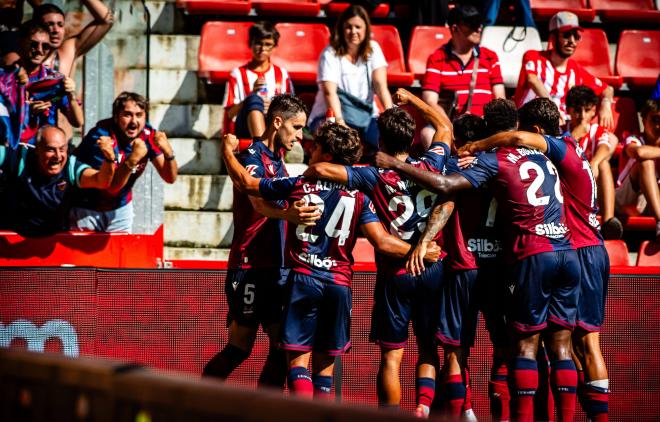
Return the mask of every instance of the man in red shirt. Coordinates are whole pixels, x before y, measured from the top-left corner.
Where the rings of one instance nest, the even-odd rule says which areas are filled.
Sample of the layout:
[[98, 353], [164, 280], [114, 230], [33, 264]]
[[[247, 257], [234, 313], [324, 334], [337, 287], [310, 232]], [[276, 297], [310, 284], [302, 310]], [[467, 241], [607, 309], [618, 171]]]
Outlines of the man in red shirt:
[[[475, 7], [470, 5], [460, 5], [449, 11], [448, 22], [452, 37], [448, 43], [438, 48], [428, 59], [426, 72], [422, 81], [422, 99], [443, 115], [454, 118], [462, 114], [470, 113], [479, 116], [483, 116], [483, 106], [495, 98], [505, 98], [505, 91], [498, 58], [496, 53], [484, 47], [479, 47], [483, 25], [483, 18]], [[422, 130], [422, 140], [426, 150], [430, 145], [434, 131], [430, 126]], [[475, 70], [476, 78], [470, 102], [470, 87]], [[439, 101], [446, 107], [440, 106]]]
[[613, 88], [605, 84], [587, 71], [570, 57], [575, 53], [581, 37], [582, 29], [579, 25], [578, 17], [574, 13], [562, 11], [554, 15], [550, 21], [549, 27], [550, 33], [548, 43], [549, 49], [543, 51], [531, 50], [526, 52], [523, 57], [521, 71], [514, 98], [518, 108], [535, 98], [539, 97], [550, 98], [558, 106], [563, 119], [567, 121], [567, 116], [565, 100], [568, 90], [577, 85], [585, 85], [594, 90], [601, 100], [598, 114], [600, 125], [609, 129], [613, 129], [613, 118], [611, 108], [614, 92]]

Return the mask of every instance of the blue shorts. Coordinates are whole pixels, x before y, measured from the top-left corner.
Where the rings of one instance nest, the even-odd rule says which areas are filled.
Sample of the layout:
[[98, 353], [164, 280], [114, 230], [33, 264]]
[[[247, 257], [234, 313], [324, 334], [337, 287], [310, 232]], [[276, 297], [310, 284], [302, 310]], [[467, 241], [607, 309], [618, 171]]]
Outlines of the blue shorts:
[[437, 337], [441, 344], [453, 346], [473, 347], [478, 322], [479, 304], [476, 288], [478, 271], [474, 270], [464, 270], [448, 271], [447, 276], [443, 284], [442, 298], [440, 306], [440, 319], [437, 331]]
[[350, 329], [352, 305], [352, 293], [350, 287], [320, 281], [312, 277], [292, 271], [289, 277], [291, 285], [291, 294], [284, 313], [284, 320], [280, 345], [281, 349], [306, 352], [312, 350], [335, 356], [343, 353], [350, 349]]
[[413, 331], [417, 339], [418, 344], [435, 344], [434, 339], [440, 314], [440, 303], [443, 274], [442, 261], [426, 267], [425, 271], [418, 277], [407, 274], [388, 276], [377, 275], [371, 324], [370, 340], [385, 348], [392, 349], [405, 347], [408, 337], [408, 326], [412, 319]]
[[577, 317], [577, 325], [582, 329], [589, 332], [596, 332], [600, 330], [604, 320], [605, 303], [609, 278], [609, 272], [610, 266], [608, 254], [604, 246], [592, 246], [588, 247], [579, 248], [577, 252], [580, 262], [581, 271], [580, 288], [580, 297], [578, 302]]
[[241, 139], [248, 138], [252, 138], [248, 126], [248, 114], [252, 111], [260, 111], [263, 115], [265, 108], [263, 98], [256, 94], [251, 94], [246, 97], [240, 110], [236, 117], [234, 132], [237, 137]]
[[507, 313], [508, 320], [515, 330], [519, 332], [537, 332], [543, 330], [547, 325], [548, 321], [569, 329], [573, 329], [575, 325], [579, 293], [580, 271], [580, 265], [576, 250], [571, 250], [563, 251], [539, 253], [528, 257], [515, 263], [512, 269], [509, 288], [512, 300]]
[[484, 263], [479, 263], [477, 279], [477, 293], [479, 297], [480, 307], [491, 342], [495, 348], [505, 348], [509, 346], [509, 337], [505, 314], [506, 316], [507, 303], [510, 298], [506, 283], [501, 277], [502, 263], [499, 259], [492, 262]]
[[234, 321], [243, 326], [253, 327], [260, 325], [266, 326], [281, 322], [286, 297], [288, 269], [278, 268], [256, 268], [254, 269], [236, 269], [228, 271], [225, 283], [225, 292], [229, 308], [227, 319], [227, 325]]

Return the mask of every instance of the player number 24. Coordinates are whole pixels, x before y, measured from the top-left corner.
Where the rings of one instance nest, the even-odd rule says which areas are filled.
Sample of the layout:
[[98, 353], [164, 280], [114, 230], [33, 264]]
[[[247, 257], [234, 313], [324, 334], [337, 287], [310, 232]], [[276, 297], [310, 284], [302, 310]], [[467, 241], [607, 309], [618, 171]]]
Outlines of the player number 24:
[[[338, 246], [343, 246], [350, 235], [350, 226], [355, 208], [355, 198], [345, 196], [341, 196], [337, 204], [333, 210], [325, 226], [325, 234], [331, 238], [338, 238]], [[299, 225], [296, 229], [296, 235], [299, 240], [306, 242], [312, 243], [316, 242], [319, 236], [313, 232], [316, 226], [311, 227]], [[306, 194], [303, 198], [308, 205], [317, 205], [322, 214], [324, 211], [325, 204], [322, 198], [315, 194]]]

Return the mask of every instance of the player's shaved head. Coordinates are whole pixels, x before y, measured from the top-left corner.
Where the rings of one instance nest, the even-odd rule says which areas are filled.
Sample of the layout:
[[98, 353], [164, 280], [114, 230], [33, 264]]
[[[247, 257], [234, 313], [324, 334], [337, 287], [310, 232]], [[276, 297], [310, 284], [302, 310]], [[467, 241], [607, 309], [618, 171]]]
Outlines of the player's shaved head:
[[415, 122], [408, 112], [399, 107], [393, 107], [384, 111], [378, 118], [377, 122], [380, 135], [380, 142], [385, 151], [390, 154], [395, 154], [408, 152], [410, 146], [413, 140], [415, 129]]
[[276, 116], [280, 116], [284, 122], [302, 113], [308, 114], [307, 107], [301, 99], [295, 96], [288, 94], [281, 94], [273, 97], [269, 106], [265, 121], [267, 127], [271, 125]]
[[483, 119], [475, 115], [469, 114], [465, 114], [460, 116], [453, 121], [453, 130], [456, 146], [460, 147], [468, 143], [486, 138], [487, 136], [486, 125]]
[[353, 165], [362, 157], [362, 144], [357, 131], [351, 128], [335, 123], [324, 123], [318, 130], [315, 137], [315, 141], [324, 153], [331, 155], [333, 163], [344, 165]]
[[518, 112], [520, 121], [520, 129], [528, 131], [535, 132], [535, 126], [542, 129], [543, 133], [547, 135], [557, 136], [561, 134], [560, 125], [560, 116], [559, 109], [553, 101], [547, 98], [537, 98], [525, 104]]
[[484, 106], [484, 120], [488, 135], [492, 135], [503, 131], [516, 130], [518, 123], [518, 113], [514, 102], [510, 100], [500, 98], [492, 100]]

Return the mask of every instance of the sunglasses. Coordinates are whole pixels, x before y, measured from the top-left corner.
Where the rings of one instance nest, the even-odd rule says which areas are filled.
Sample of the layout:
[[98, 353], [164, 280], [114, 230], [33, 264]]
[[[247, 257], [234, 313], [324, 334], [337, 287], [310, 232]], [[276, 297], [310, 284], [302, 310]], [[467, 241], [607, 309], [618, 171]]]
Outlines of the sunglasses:
[[48, 43], [44, 43], [32, 40], [30, 43], [30, 48], [34, 50], [40, 50], [44, 52], [49, 52], [52, 48], [52, 46]]
[[561, 33], [562, 38], [566, 40], [570, 39], [572, 36], [576, 42], [577, 41], [581, 40], [581, 34], [576, 30], [570, 30], [572, 31], [568, 31]]

